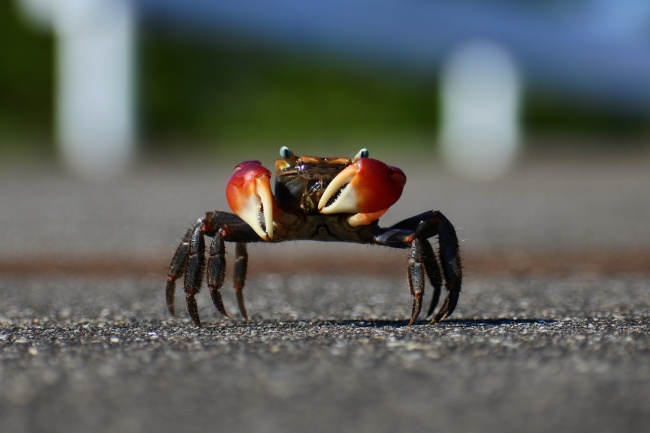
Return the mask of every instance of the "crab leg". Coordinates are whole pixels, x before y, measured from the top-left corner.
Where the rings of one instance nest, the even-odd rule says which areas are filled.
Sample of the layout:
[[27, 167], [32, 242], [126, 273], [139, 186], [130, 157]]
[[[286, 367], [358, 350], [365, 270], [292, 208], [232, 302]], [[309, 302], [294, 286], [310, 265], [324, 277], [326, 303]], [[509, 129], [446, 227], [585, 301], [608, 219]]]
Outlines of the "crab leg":
[[247, 268], [248, 257], [246, 244], [242, 242], [236, 242], [236, 255], [234, 267], [233, 281], [238, 305], [241, 314], [245, 321], [249, 321], [248, 315], [246, 309], [243, 294], [243, 290], [245, 283]]
[[225, 249], [223, 235], [224, 237], [223, 229], [219, 229], [215, 234], [210, 249], [210, 253], [207, 265], [207, 282], [213, 303], [219, 312], [226, 317], [230, 317], [227, 313], [224, 306], [221, 293], [221, 289], [224, 281], [226, 268]]
[[413, 297], [412, 316], [408, 326], [414, 324], [421, 311], [422, 303], [424, 295], [424, 273], [426, 273], [428, 279], [434, 290], [430, 306], [427, 313], [427, 317], [431, 316], [439, 300], [441, 292], [442, 281], [440, 269], [430, 242], [426, 239], [415, 238], [412, 242], [409, 256], [408, 275], [408, 282], [410, 291]]
[[[427, 238], [438, 234], [439, 248], [439, 253], [442, 271], [445, 281], [445, 286], [448, 292], [442, 306], [438, 312], [433, 318], [432, 323], [436, 323], [449, 317], [453, 312], [457, 304], [460, 293], [462, 281], [462, 266], [459, 251], [457, 235], [453, 226], [443, 214], [437, 211], [433, 211], [420, 214], [421, 219], [415, 231], [415, 236]], [[417, 217], [409, 219], [412, 221]]]
[[431, 322], [436, 323], [449, 317], [453, 312], [457, 304], [462, 284], [462, 265], [460, 257], [457, 237], [454, 227], [443, 214], [438, 211], [428, 211], [400, 222], [388, 228], [381, 229], [374, 235], [374, 242], [378, 244], [396, 248], [414, 248], [413, 243], [416, 238], [422, 241], [434, 236], [438, 236], [440, 265], [436, 261], [435, 255], [432, 248], [424, 242], [420, 242], [419, 247], [421, 257], [420, 261], [424, 264], [424, 269], [434, 289], [432, 302], [427, 316], [431, 315], [439, 300], [441, 273], [447, 290], [447, 295], [440, 309]]
[[166, 303], [169, 311], [173, 317], [176, 317], [174, 303], [175, 287], [175, 283], [178, 278], [183, 275], [189, 254], [190, 244], [190, 240], [193, 232], [200, 223], [201, 219], [196, 223], [190, 227], [181, 242], [177, 248], [168, 268], [168, 276], [166, 286]]
[[195, 295], [200, 291], [202, 282], [203, 271], [205, 260], [205, 245], [202, 224], [194, 229], [191, 236], [190, 245], [184, 281], [184, 287], [186, 295], [186, 302], [187, 310], [194, 323], [198, 326], [201, 327]]
[[422, 261], [429, 280], [434, 289], [430, 305], [426, 317], [430, 317], [438, 304], [441, 293], [442, 280], [441, 271], [432, 247], [429, 241], [423, 238], [421, 243], [422, 257]]
[[[204, 270], [207, 274], [207, 282], [213, 302], [218, 311], [226, 317], [230, 317], [224, 307], [221, 294], [221, 289], [223, 285], [226, 265], [225, 254], [225, 241], [237, 243], [235, 269], [235, 290], [239, 292], [237, 296], [242, 314], [246, 318], [241, 292], [246, 274], [246, 243], [260, 241], [261, 239], [252, 227], [236, 215], [226, 212], [215, 211], [207, 213], [189, 228], [178, 247], [169, 265], [166, 289], [166, 301], [169, 312], [175, 317], [174, 297], [176, 280], [185, 274], [184, 283], [187, 309], [194, 323], [201, 326], [195, 295], [200, 292]], [[205, 254], [205, 243], [204, 236], [214, 237], [210, 247], [210, 252], [206, 265]]]
[[426, 219], [419, 224], [416, 232], [421, 236], [430, 237], [429, 233], [437, 232], [439, 244], [439, 253], [442, 271], [445, 281], [445, 286], [448, 292], [442, 306], [438, 312], [433, 318], [432, 323], [436, 323], [449, 317], [453, 312], [457, 304], [461, 290], [462, 278], [462, 265], [459, 252], [458, 241], [456, 233], [452, 225], [446, 217], [441, 213], [436, 211], [431, 214], [431, 218]]
[[412, 242], [407, 270], [409, 289], [413, 299], [411, 318], [407, 326], [413, 325], [419, 316], [422, 306], [422, 301], [424, 294], [424, 266], [422, 262], [422, 251], [421, 244], [424, 242], [416, 237]]

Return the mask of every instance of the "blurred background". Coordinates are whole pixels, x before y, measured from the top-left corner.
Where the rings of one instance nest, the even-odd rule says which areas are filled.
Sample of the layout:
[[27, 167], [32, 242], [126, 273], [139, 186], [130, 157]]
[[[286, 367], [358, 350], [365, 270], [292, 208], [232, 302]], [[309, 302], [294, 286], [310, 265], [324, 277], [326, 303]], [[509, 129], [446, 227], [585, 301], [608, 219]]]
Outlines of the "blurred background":
[[[271, 168], [282, 144], [301, 154], [352, 156], [362, 147], [369, 147], [371, 155], [402, 167], [409, 177], [403, 203], [385, 217], [393, 221], [432, 207], [445, 211], [462, 228], [470, 227], [468, 248], [508, 250], [514, 245], [553, 249], [585, 247], [645, 250], [650, 152], [650, 3], [643, 0], [487, 1], [342, 1], [318, 2], [293, 0], [240, 2], [188, 0], [18, 0], [0, 3], [0, 163], [3, 168], [2, 219], [11, 230], [3, 230], [4, 256], [44, 254], [68, 244], [71, 254], [105, 250], [126, 255], [137, 249], [147, 252], [169, 250], [187, 225], [207, 209], [226, 208], [222, 190], [233, 166], [243, 159], [260, 159]], [[613, 211], [621, 228], [615, 235], [610, 228]], [[47, 209], [47, 226], [40, 220]]]
[[[365, 1], [335, 2], [327, 6], [316, 2], [258, 1], [237, 6], [226, 2], [133, 0], [129, 2], [20, 0], [0, 4], [0, 38], [4, 52], [0, 80], [0, 151], [4, 159], [11, 157], [57, 157], [57, 140], [70, 135], [57, 108], [65, 108], [58, 98], [70, 97], [64, 72], [77, 77], [76, 86], [98, 87], [126, 85], [131, 93], [120, 95], [130, 106], [137, 150], [145, 158], [154, 153], [218, 153], [245, 148], [254, 149], [277, 143], [325, 143], [347, 149], [359, 142], [401, 149], [438, 146], [445, 109], [443, 103], [445, 71], [464, 49], [482, 41], [466, 86], [501, 89], [490, 97], [517, 98], [515, 116], [526, 147], [553, 146], [555, 137], [582, 137], [578, 144], [601, 145], [610, 136], [617, 145], [648, 145], [650, 101], [650, 5], [642, 0], [509, 1], [505, 0], [446, 2], [381, 2], [370, 7]], [[97, 61], [90, 53], [105, 50], [98, 58], [113, 56], [113, 72], [93, 70], [82, 63]], [[490, 73], [490, 64], [498, 76], [481, 86], [480, 77]], [[104, 108], [111, 117], [88, 122], [119, 122], [118, 115]], [[105, 34], [122, 32], [113, 49]], [[98, 105], [103, 101], [90, 99], [83, 103]], [[97, 77], [75, 76], [86, 72]], [[93, 108], [77, 107], [79, 113]]]
[[[16, 432], [83, 432], [202, 431], [318, 431], [611, 432], [646, 432], [650, 423], [650, 282], [650, 0], [0, 0], [0, 430]], [[272, 169], [280, 146], [288, 146], [298, 154], [352, 157], [365, 146], [373, 157], [402, 168], [408, 178], [401, 200], [380, 219], [383, 227], [430, 209], [441, 210], [457, 229], [463, 260], [463, 291], [450, 322], [404, 328], [412, 301], [406, 282], [407, 251], [336, 243], [295, 242], [250, 245], [246, 297], [251, 324], [240, 321], [228, 269], [223, 302], [236, 320], [225, 320], [214, 308], [205, 289], [197, 297], [204, 329], [194, 328], [182, 306], [182, 288], [176, 290], [177, 321], [168, 314], [164, 293], [166, 265], [188, 227], [208, 210], [228, 210], [224, 189], [236, 163], [256, 158]]]

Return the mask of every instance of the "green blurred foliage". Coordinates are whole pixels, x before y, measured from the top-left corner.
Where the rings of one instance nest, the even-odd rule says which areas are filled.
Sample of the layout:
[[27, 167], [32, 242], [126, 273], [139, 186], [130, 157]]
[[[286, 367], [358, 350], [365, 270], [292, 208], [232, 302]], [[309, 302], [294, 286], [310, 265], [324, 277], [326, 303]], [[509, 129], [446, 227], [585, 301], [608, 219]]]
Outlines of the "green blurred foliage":
[[[165, 33], [155, 28], [143, 28], [138, 48], [138, 95], [142, 138], [149, 150], [176, 149], [187, 143], [207, 149], [244, 144], [289, 144], [308, 141], [322, 143], [374, 142], [379, 144], [401, 142], [431, 144], [436, 140], [438, 109], [435, 77], [423, 77], [415, 73], [377, 68], [370, 65], [361, 66], [325, 57], [295, 52], [273, 50], [262, 44], [231, 36], [216, 38]], [[51, 34], [36, 31], [22, 21], [12, 1], [0, 3], [0, 149], [3, 155], [21, 149], [31, 153], [52, 155], [54, 78], [53, 71], [55, 45]], [[634, 135], [647, 130], [646, 118], [618, 112], [599, 105], [569, 101], [562, 95], [527, 88], [523, 120], [527, 131], [534, 134], [563, 133]]]
[[46, 143], [51, 140], [53, 125], [53, 84], [52, 69], [54, 53], [52, 35], [32, 30], [25, 25], [15, 6], [13, 1], [1, 1], [0, 6], [0, 150], [4, 152], [48, 151]]
[[433, 80], [392, 74], [372, 73], [340, 62], [334, 63], [327, 59], [306, 57], [297, 53], [278, 53], [240, 40], [224, 37], [218, 45], [199, 44], [195, 39], [176, 38], [149, 32], [142, 37], [141, 89], [143, 117], [147, 134], [163, 140], [191, 134], [201, 141], [215, 141], [219, 143], [270, 141], [300, 141], [315, 136], [336, 140], [346, 137], [399, 135], [433, 136], [435, 130], [436, 108]]

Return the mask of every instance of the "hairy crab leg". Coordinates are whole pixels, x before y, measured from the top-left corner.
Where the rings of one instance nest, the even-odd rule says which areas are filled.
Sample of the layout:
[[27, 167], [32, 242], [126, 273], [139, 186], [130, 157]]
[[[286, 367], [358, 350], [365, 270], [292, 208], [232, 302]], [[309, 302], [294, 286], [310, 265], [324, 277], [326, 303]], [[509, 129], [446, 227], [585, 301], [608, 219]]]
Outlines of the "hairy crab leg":
[[430, 283], [434, 289], [430, 305], [426, 317], [430, 317], [433, 313], [440, 299], [442, 283], [442, 277], [440, 268], [436, 259], [436, 257], [432, 247], [429, 241], [425, 239], [422, 239], [421, 247], [422, 253], [422, 261]]
[[201, 328], [201, 325], [195, 295], [200, 292], [205, 260], [205, 247], [204, 234], [201, 226], [195, 228], [191, 235], [189, 252], [188, 256], [184, 282], [184, 287], [186, 295], [186, 302], [187, 310], [194, 323]]
[[459, 252], [458, 239], [454, 227], [442, 213], [437, 211], [425, 214], [429, 217], [420, 222], [416, 230], [416, 236], [420, 236], [429, 237], [436, 234], [438, 235], [439, 249], [439, 255], [446, 288], [448, 292], [444, 302], [437, 314], [433, 318], [432, 323], [436, 323], [449, 317], [453, 312], [457, 304], [461, 289], [462, 281], [462, 265]]
[[[198, 312], [198, 308], [195, 296], [201, 289], [204, 271], [207, 275], [207, 282], [213, 302], [218, 311], [226, 317], [230, 317], [224, 307], [221, 294], [221, 290], [224, 281], [226, 265], [225, 254], [225, 242], [237, 242], [236, 252], [237, 256], [235, 264], [235, 289], [242, 314], [248, 321], [241, 295], [246, 275], [246, 263], [247, 257], [245, 244], [251, 242], [260, 242], [260, 238], [253, 228], [239, 217], [231, 213], [218, 211], [206, 212], [204, 217], [197, 220], [187, 231], [176, 250], [168, 268], [166, 288], [166, 301], [169, 312], [175, 317], [174, 297], [176, 280], [184, 275], [184, 287], [186, 295], [186, 304], [188, 312], [194, 323], [200, 327], [201, 323]], [[206, 265], [205, 252], [205, 241], [204, 236], [214, 237], [210, 247], [210, 252]]]
[[166, 286], [166, 303], [169, 311], [173, 317], [176, 317], [174, 304], [175, 286], [176, 280], [184, 273], [189, 253], [191, 237], [199, 222], [190, 227], [181, 242], [177, 248], [169, 266], [167, 274], [168, 276]]
[[230, 318], [224, 307], [221, 291], [224, 281], [226, 268], [225, 247], [223, 237], [224, 236], [223, 229], [218, 229], [215, 234], [210, 249], [210, 253], [207, 265], [207, 283], [213, 303], [219, 312], [226, 317]]
[[424, 273], [426, 273], [428, 279], [434, 290], [427, 317], [431, 316], [435, 308], [439, 301], [442, 283], [441, 272], [433, 250], [429, 241], [426, 239], [415, 238], [412, 242], [409, 258], [408, 273], [408, 280], [410, 292], [414, 298], [411, 318], [408, 327], [415, 323], [421, 311], [424, 294]]
[[422, 240], [415, 238], [412, 242], [407, 270], [408, 282], [410, 292], [413, 297], [413, 302], [412, 307], [411, 318], [407, 326], [413, 325], [417, 319], [421, 311], [422, 305], [422, 301], [424, 294], [424, 266], [422, 262], [422, 247], [421, 249]]
[[233, 281], [238, 307], [242, 316], [245, 321], [249, 321], [247, 311], [245, 305], [243, 294], [247, 270], [248, 257], [246, 244], [242, 242], [237, 242], [236, 245], [235, 261], [234, 266]]
[[425, 240], [438, 235], [440, 267], [436, 261], [434, 251], [423, 243], [419, 246], [422, 256], [421, 260], [424, 264], [424, 268], [434, 289], [432, 305], [429, 309], [431, 314], [438, 302], [440, 289], [435, 288], [440, 286], [440, 274], [442, 273], [447, 294], [442, 306], [431, 322], [436, 323], [449, 317], [453, 312], [457, 304], [462, 284], [462, 265], [460, 256], [457, 236], [454, 227], [443, 214], [438, 211], [428, 211], [397, 223], [388, 228], [381, 228], [376, 231], [373, 238], [374, 243], [395, 248], [412, 248], [413, 239]]

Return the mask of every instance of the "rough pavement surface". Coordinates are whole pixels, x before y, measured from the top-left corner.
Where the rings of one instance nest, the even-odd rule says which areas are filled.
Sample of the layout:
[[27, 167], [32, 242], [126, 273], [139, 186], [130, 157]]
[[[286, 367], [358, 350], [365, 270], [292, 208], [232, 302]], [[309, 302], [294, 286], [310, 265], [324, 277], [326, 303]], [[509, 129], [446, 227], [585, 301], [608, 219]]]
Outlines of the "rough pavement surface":
[[[100, 279], [73, 278], [1, 280], [0, 341], [0, 416], [3, 432], [260, 431], [268, 432], [337, 431], [385, 432], [406, 431], [529, 432], [562, 431], [585, 432], [643, 432], [650, 424], [650, 280], [646, 278], [499, 279], [469, 281], [454, 319], [431, 327], [425, 321], [406, 329], [410, 300], [403, 279], [381, 279], [370, 277], [316, 277], [303, 274], [290, 277], [275, 275], [252, 279], [247, 292], [252, 324], [222, 320], [213, 309], [205, 292], [199, 298], [206, 328], [196, 329], [182, 310], [178, 322], [166, 317], [160, 278]], [[235, 308], [232, 293], [225, 293], [231, 312]]]
[[[54, 172], [6, 170], [0, 175], [0, 222], [5, 229], [0, 232], [0, 259], [14, 265], [16, 256], [30, 265], [25, 268], [6, 266], [0, 276], [0, 432], [136, 432], [145, 431], [332, 432], [458, 431], [469, 432], [646, 432], [650, 423], [650, 267], [645, 267], [650, 239], [649, 173], [645, 161], [606, 161], [585, 165], [533, 165], [493, 184], [479, 185], [459, 182], [436, 170], [413, 169], [404, 207], [390, 215], [389, 222], [432, 207], [440, 208], [459, 228], [467, 256], [478, 251], [493, 255], [497, 266], [502, 255], [546, 251], [552, 256], [564, 251], [604, 251], [616, 262], [617, 252], [642, 251], [635, 273], [608, 273], [588, 264], [563, 275], [530, 273], [515, 269], [498, 274], [478, 274], [472, 261], [465, 261], [467, 278], [458, 309], [449, 321], [431, 327], [424, 320], [406, 329], [411, 303], [404, 276], [405, 256], [400, 252], [385, 252], [400, 272], [355, 269], [356, 257], [375, 257], [368, 247], [355, 247], [344, 272], [328, 267], [327, 255], [316, 255], [315, 248], [341, 257], [335, 246], [303, 243], [268, 251], [262, 246], [251, 249], [250, 279], [245, 292], [251, 323], [219, 318], [205, 291], [198, 296], [204, 329], [194, 328], [182, 306], [182, 289], [177, 295], [178, 320], [169, 317], [164, 304], [164, 268], [121, 274], [119, 270], [47, 273], [47, 262], [91, 257], [102, 262], [116, 256], [165, 260], [189, 223], [207, 209], [224, 208], [222, 203], [206, 206], [210, 193], [222, 200], [221, 187], [229, 172], [202, 175], [192, 170], [143, 171], [114, 185], [84, 185]], [[237, 318], [233, 292], [226, 287], [224, 293], [228, 310]], [[436, 203], [423, 203], [422, 196], [429, 194], [435, 184]], [[255, 264], [273, 258], [278, 271]], [[298, 255], [303, 259], [299, 268], [292, 268]]]

